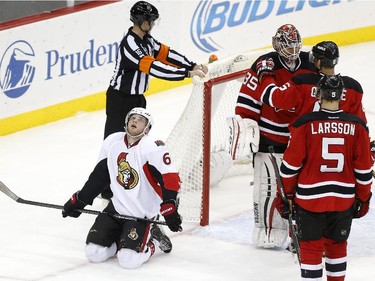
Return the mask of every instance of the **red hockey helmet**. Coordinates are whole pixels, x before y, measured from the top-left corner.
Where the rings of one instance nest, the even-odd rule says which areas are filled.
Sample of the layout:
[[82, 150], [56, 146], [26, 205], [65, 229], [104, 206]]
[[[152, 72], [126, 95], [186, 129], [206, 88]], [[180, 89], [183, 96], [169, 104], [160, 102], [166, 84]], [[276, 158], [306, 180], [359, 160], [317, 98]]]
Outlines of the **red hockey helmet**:
[[272, 43], [273, 47], [279, 54], [281, 56], [290, 61], [293, 61], [297, 59], [300, 53], [302, 46], [302, 42], [301, 37], [298, 31], [294, 25], [290, 24], [285, 24], [277, 29], [276, 34], [272, 38]]

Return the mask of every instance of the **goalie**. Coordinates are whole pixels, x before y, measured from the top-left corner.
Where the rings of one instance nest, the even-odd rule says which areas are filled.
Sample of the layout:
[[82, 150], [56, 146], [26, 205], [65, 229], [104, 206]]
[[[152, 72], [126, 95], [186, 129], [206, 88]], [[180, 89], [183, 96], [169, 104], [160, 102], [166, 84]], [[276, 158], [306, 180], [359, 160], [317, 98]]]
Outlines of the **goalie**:
[[239, 93], [235, 110], [236, 116], [228, 119], [230, 130], [230, 147], [232, 159], [236, 160], [254, 155], [253, 161], [254, 169], [253, 203], [254, 207], [254, 227], [252, 240], [254, 245], [265, 248], [280, 247], [284, 245], [288, 236], [288, 227], [275, 208], [276, 184], [276, 176], [269, 157], [268, 146], [274, 146], [275, 156], [279, 165], [288, 142], [289, 136], [288, 126], [293, 115], [292, 112], [276, 109], [261, 103], [258, 91], [258, 78], [262, 72], [267, 72], [267, 64], [257, 66], [258, 62], [262, 64], [266, 61], [263, 59], [272, 57], [275, 63], [273, 73], [276, 83], [280, 85], [287, 81], [295, 74], [315, 72], [314, 64], [310, 63], [307, 52], [301, 52], [301, 38], [297, 29], [292, 24], [286, 24], [278, 28], [271, 41], [276, 52], [271, 52], [262, 56], [255, 61], [246, 75]]

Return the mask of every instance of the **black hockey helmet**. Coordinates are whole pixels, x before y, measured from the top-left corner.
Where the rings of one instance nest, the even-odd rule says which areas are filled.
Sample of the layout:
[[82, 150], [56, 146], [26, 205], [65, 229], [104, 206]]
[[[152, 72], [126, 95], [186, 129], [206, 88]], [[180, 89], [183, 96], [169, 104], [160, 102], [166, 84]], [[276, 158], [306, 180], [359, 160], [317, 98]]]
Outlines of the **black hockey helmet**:
[[151, 23], [155, 21], [159, 18], [159, 14], [157, 8], [151, 4], [145, 1], [137, 1], [133, 6], [130, 11], [130, 20], [137, 25], [142, 25], [143, 21], [147, 21]]
[[342, 78], [340, 74], [336, 75], [330, 75], [332, 76], [325, 75], [320, 79], [317, 85], [317, 94], [322, 98], [328, 100], [340, 100], [344, 90], [344, 83]]
[[332, 41], [323, 41], [312, 47], [309, 58], [310, 62], [314, 63], [318, 58], [321, 62], [321, 66], [333, 67], [334, 66], [338, 63], [339, 55], [339, 50], [337, 44]]

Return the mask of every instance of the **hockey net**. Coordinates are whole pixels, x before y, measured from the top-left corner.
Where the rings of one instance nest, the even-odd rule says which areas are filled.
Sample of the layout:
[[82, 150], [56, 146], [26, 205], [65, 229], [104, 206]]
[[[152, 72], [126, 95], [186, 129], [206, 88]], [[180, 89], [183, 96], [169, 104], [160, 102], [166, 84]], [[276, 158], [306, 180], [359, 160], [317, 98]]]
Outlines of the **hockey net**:
[[[193, 78], [193, 89], [191, 95], [183, 112], [168, 138], [166, 143], [173, 159], [178, 168], [181, 181], [181, 188], [179, 198], [179, 210], [185, 221], [198, 222], [203, 226], [209, 224], [209, 193], [210, 185], [214, 184], [210, 178], [214, 169], [219, 169], [215, 172], [223, 175], [234, 166], [229, 154], [229, 128], [226, 121], [227, 117], [234, 115], [234, 111], [239, 91], [247, 71], [259, 56], [261, 52], [252, 52], [216, 61], [208, 65], [209, 70], [206, 79]], [[228, 158], [231, 163], [229, 167], [224, 164], [228, 159], [219, 160], [224, 156]], [[219, 152], [223, 152], [219, 158], [212, 157]]]

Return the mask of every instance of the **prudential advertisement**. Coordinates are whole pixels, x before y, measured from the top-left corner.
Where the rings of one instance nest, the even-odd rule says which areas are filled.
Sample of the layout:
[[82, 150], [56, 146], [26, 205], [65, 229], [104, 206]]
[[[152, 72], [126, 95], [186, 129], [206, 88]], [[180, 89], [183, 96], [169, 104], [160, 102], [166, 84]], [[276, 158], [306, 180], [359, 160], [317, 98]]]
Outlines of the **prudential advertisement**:
[[[119, 42], [132, 24], [129, 19], [130, 8], [137, 1], [120, 1], [78, 12], [14, 26], [0, 26], [0, 136], [28, 127], [52, 121], [45, 109], [54, 105], [54, 112], [60, 112], [59, 118], [69, 117], [77, 112], [87, 110], [86, 105], [93, 101], [84, 99], [101, 93], [100, 110], [105, 106], [104, 94], [114, 69]], [[293, 23], [301, 33], [304, 43], [317, 36], [360, 30], [352, 37], [359, 42], [365, 40], [374, 40], [369, 33], [375, 38], [375, 1], [325, 1], [321, 0], [299, 1], [150, 1], [159, 9], [160, 19], [151, 33], [157, 40], [178, 51], [197, 63], [207, 63], [209, 55], [213, 53], [222, 58], [270, 46], [272, 37], [278, 27], [286, 23]], [[78, 99], [82, 100], [78, 106], [71, 103]], [[30, 118], [29, 112], [37, 113]], [[26, 126], [23, 121], [29, 121]]]

